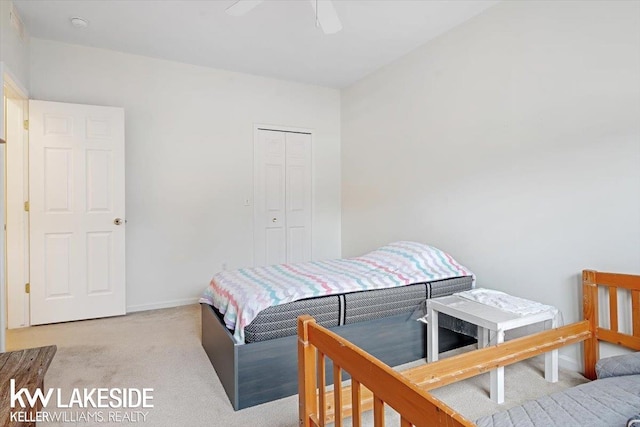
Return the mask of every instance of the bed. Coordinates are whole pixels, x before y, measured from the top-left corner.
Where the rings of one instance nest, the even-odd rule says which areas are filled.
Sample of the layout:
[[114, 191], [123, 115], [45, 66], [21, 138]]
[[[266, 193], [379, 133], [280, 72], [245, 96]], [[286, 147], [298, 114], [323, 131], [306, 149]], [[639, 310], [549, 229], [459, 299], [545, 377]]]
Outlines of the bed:
[[[537, 426], [560, 425], [593, 426], [626, 425], [628, 419], [638, 414], [640, 399], [640, 354], [633, 354], [599, 361], [599, 342], [603, 341], [621, 345], [636, 351], [640, 350], [640, 276], [584, 270], [583, 275], [583, 320], [575, 323], [445, 359], [400, 372], [394, 370], [349, 341], [316, 324], [311, 316], [301, 316], [298, 320], [299, 425], [304, 427], [321, 426], [334, 421], [336, 427], [342, 426], [344, 418], [351, 417], [352, 427], [361, 427], [361, 412], [373, 409], [374, 426], [384, 426], [384, 408], [387, 404], [400, 414], [400, 426]], [[464, 379], [568, 345], [584, 342], [584, 375], [593, 381], [472, 422], [430, 394], [429, 390]], [[632, 333], [621, 332], [619, 326], [618, 291], [630, 292]], [[604, 327], [599, 322], [598, 287], [608, 295], [609, 327]], [[343, 373], [350, 373], [351, 385], [345, 386]], [[333, 373], [328, 382], [326, 374], [330, 365]], [[333, 390], [328, 390], [329, 381], [334, 383]]]
[[[414, 242], [394, 242], [360, 257], [301, 264], [263, 267], [216, 274], [201, 299], [202, 344], [233, 407], [237, 410], [295, 394], [298, 390], [296, 349], [297, 317], [304, 314], [313, 315], [319, 324], [360, 346], [386, 363], [397, 365], [425, 358], [426, 328], [417, 319], [422, 316], [426, 299], [470, 289], [474, 284], [474, 275], [442, 250]], [[452, 320], [441, 329], [440, 349], [444, 351], [475, 342], [475, 337], [452, 331], [456, 326]], [[243, 295], [248, 296], [246, 303], [237, 300]], [[306, 281], [308, 286], [299, 286]]]

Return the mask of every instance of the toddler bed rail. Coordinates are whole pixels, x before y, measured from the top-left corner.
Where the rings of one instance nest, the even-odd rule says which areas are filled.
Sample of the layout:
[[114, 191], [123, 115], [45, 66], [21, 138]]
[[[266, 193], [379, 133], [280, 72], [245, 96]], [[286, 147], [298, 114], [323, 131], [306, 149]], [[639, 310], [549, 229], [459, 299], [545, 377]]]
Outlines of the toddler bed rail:
[[[361, 425], [361, 412], [367, 408], [363, 408], [361, 402], [362, 385], [372, 394], [375, 425], [381, 427], [384, 423], [384, 403], [389, 405], [401, 414], [401, 426], [405, 427], [410, 425], [423, 426], [432, 425], [469, 426], [473, 425], [446, 405], [408, 381], [400, 374], [371, 356], [346, 340], [319, 325], [309, 316], [300, 316], [298, 323], [298, 334], [300, 425], [305, 427], [324, 426], [326, 422], [334, 421], [336, 427], [341, 427], [343, 416], [353, 416], [352, 425], [357, 427]], [[334, 412], [343, 415], [335, 417], [327, 411], [326, 393], [325, 354], [333, 360], [334, 386], [333, 398]], [[352, 403], [347, 407], [343, 405], [342, 370], [352, 375], [350, 392]], [[437, 425], [432, 422], [438, 420]]]
[[[598, 357], [598, 341], [608, 341], [638, 350], [640, 346], [640, 276], [606, 273], [584, 270], [583, 275], [583, 302], [584, 320], [568, 325], [452, 357], [400, 372], [394, 370], [343, 338], [320, 326], [309, 316], [301, 316], [298, 320], [299, 421], [301, 427], [320, 427], [334, 421], [336, 427], [341, 427], [344, 418], [352, 417], [352, 427], [361, 427], [361, 412], [373, 409], [374, 427], [384, 427], [384, 404], [388, 405], [400, 414], [401, 427], [418, 426], [472, 426], [476, 425], [430, 394], [428, 390], [458, 381], [568, 345], [585, 341], [585, 375], [595, 379], [595, 363]], [[618, 330], [617, 287], [631, 290], [633, 335], [623, 333]], [[609, 289], [610, 328], [601, 328], [598, 323], [598, 283]], [[334, 390], [327, 392], [325, 372], [328, 358], [333, 364], [333, 376]], [[351, 386], [342, 385], [342, 371], [351, 375]]]

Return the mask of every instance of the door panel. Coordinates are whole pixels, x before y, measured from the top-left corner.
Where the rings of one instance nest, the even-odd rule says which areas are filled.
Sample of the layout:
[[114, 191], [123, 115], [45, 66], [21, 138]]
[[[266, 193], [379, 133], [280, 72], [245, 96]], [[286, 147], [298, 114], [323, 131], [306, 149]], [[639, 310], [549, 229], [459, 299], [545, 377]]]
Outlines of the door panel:
[[59, 213], [64, 212], [71, 213], [72, 209], [71, 203], [73, 183], [72, 158], [73, 153], [71, 149], [52, 148], [44, 148], [44, 211], [48, 213], [58, 212]]
[[270, 265], [283, 263], [286, 250], [286, 242], [284, 237], [283, 226], [278, 228], [267, 228], [265, 231], [265, 260], [264, 265]]
[[260, 130], [255, 149], [255, 202], [255, 230], [254, 234], [255, 244], [254, 255], [255, 265], [267, 265], [284, 263], [286, 259], [286, 241], [285, 234], [286, 230], [285, 205], [285, 140], [283, 132], [266, 131]]
[[30, 168], [31, 324], [41, 324], [125, 314], [125, 226], [114, 224], [114, 218], [124, 218], [124, 111], [119, 108], [37, 101], [30, 101]]
[[299, 133], [286, 133], [286, 197], [287, 255], [287, 263], [310, 261], [312, 244], [311, 225], [312, 200], [311, 193], [312, 189], [311, 176], [311, 135]]
[[112, 282], [110, 276], [112, 270], [111, 261], [112, 234], [103, 232], [91, 232], [87, 234], [87, 281], [88, 295], [97, 295], [112, 292]]
[[70, 268], [72, 263], [72, 241], [73, 235], [70, 233], [46, 233], [44, 236], [44, 266], [45, 268], [44, 281], [45, 294], [47, 298], [63, 298], [72, 296], [71, 281], [71, 272]]
[[111, 195], [113, 194], [113, 181], [112, 176], [113, 154], [110, 150], [87, 150], [86, 154], [87, 174], [87, 212], [113, 212]]
[[292, 263], [296, 263], [310, 261], [304, 256], [307, 252], [306, 248], [307, 242], [307, 230], [303, 227], [288, 227], [287, 234], [287, 250], [288, 258], [287, 262]]

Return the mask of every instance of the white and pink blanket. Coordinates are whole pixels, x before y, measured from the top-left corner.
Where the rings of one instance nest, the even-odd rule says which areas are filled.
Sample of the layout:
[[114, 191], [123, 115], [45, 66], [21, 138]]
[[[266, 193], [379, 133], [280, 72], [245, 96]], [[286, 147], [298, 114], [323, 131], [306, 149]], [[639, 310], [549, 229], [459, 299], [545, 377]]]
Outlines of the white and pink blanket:
[[269, 307], [307, 298], [352, 292], [403, 286], [415, 283], [428, 282], [463, 276], [473, 276], [472, 272], [458, 263], [448, 254], [436, 248], [416, 242], [401, 241], [384, 246], [365, 255], [352, 258], [294, 264], [284, 264], [227, 271], [215, 274], [200, 300], [201, 303], [207, 303], [218, 309], [224, 316], [225, 325], [234, 332], [234, 340], [239, 343], [244, 343], [244, 327], [251, 323], [260, 312]]

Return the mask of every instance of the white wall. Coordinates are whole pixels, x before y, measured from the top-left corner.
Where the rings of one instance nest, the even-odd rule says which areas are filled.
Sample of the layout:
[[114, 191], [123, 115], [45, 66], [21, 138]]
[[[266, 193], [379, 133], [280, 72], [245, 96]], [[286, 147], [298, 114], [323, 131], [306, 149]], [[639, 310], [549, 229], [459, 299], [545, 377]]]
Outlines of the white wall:
[[[342, 226], [343, 256], [354, 255], [398, 238], [427, 242], [448, 251], [477, 274], [479, 286], [495, 288], [558, 306], [568, 324], [581, 316], [579, 272], [585, 268], [640, 274], [640, 2], [505, 1], [343, 91], [342, 98]], [[565, 362], [577, 360], [576, 346], [565, 351]]]
[[314, 129], [313, 154], [313, 232], [314, 236], [313, 255], [315, 259], [339, 257], [341, 249], [340, 230], [340, 96], [337, 90], [285, 82], [261, 77], [211, 69], [139, 56], [36, 39], [31, 40], [31, 97], [37, 99], [124, 107], [126, 132], [127, 304], [129, 311], [195, 301], [214, 273], [226, 262], [230, 268], [252, 265], [253, 239], [253, 206], [243, 207], [244, 198], [253, 196], [253, 123], [273, 124]]
[[14, 78], [20, 83], [24, 85], [28, 85], [29, 75], [29, 45], [30, 39], [26, 27], [23, 27], [23, 33], [21, 36], [11, 23], [10, 14], [15, 13], [20, 18], [14, 9], [11, 0], [4, 0], [0, 2], [0, 60], [12, 73]]

